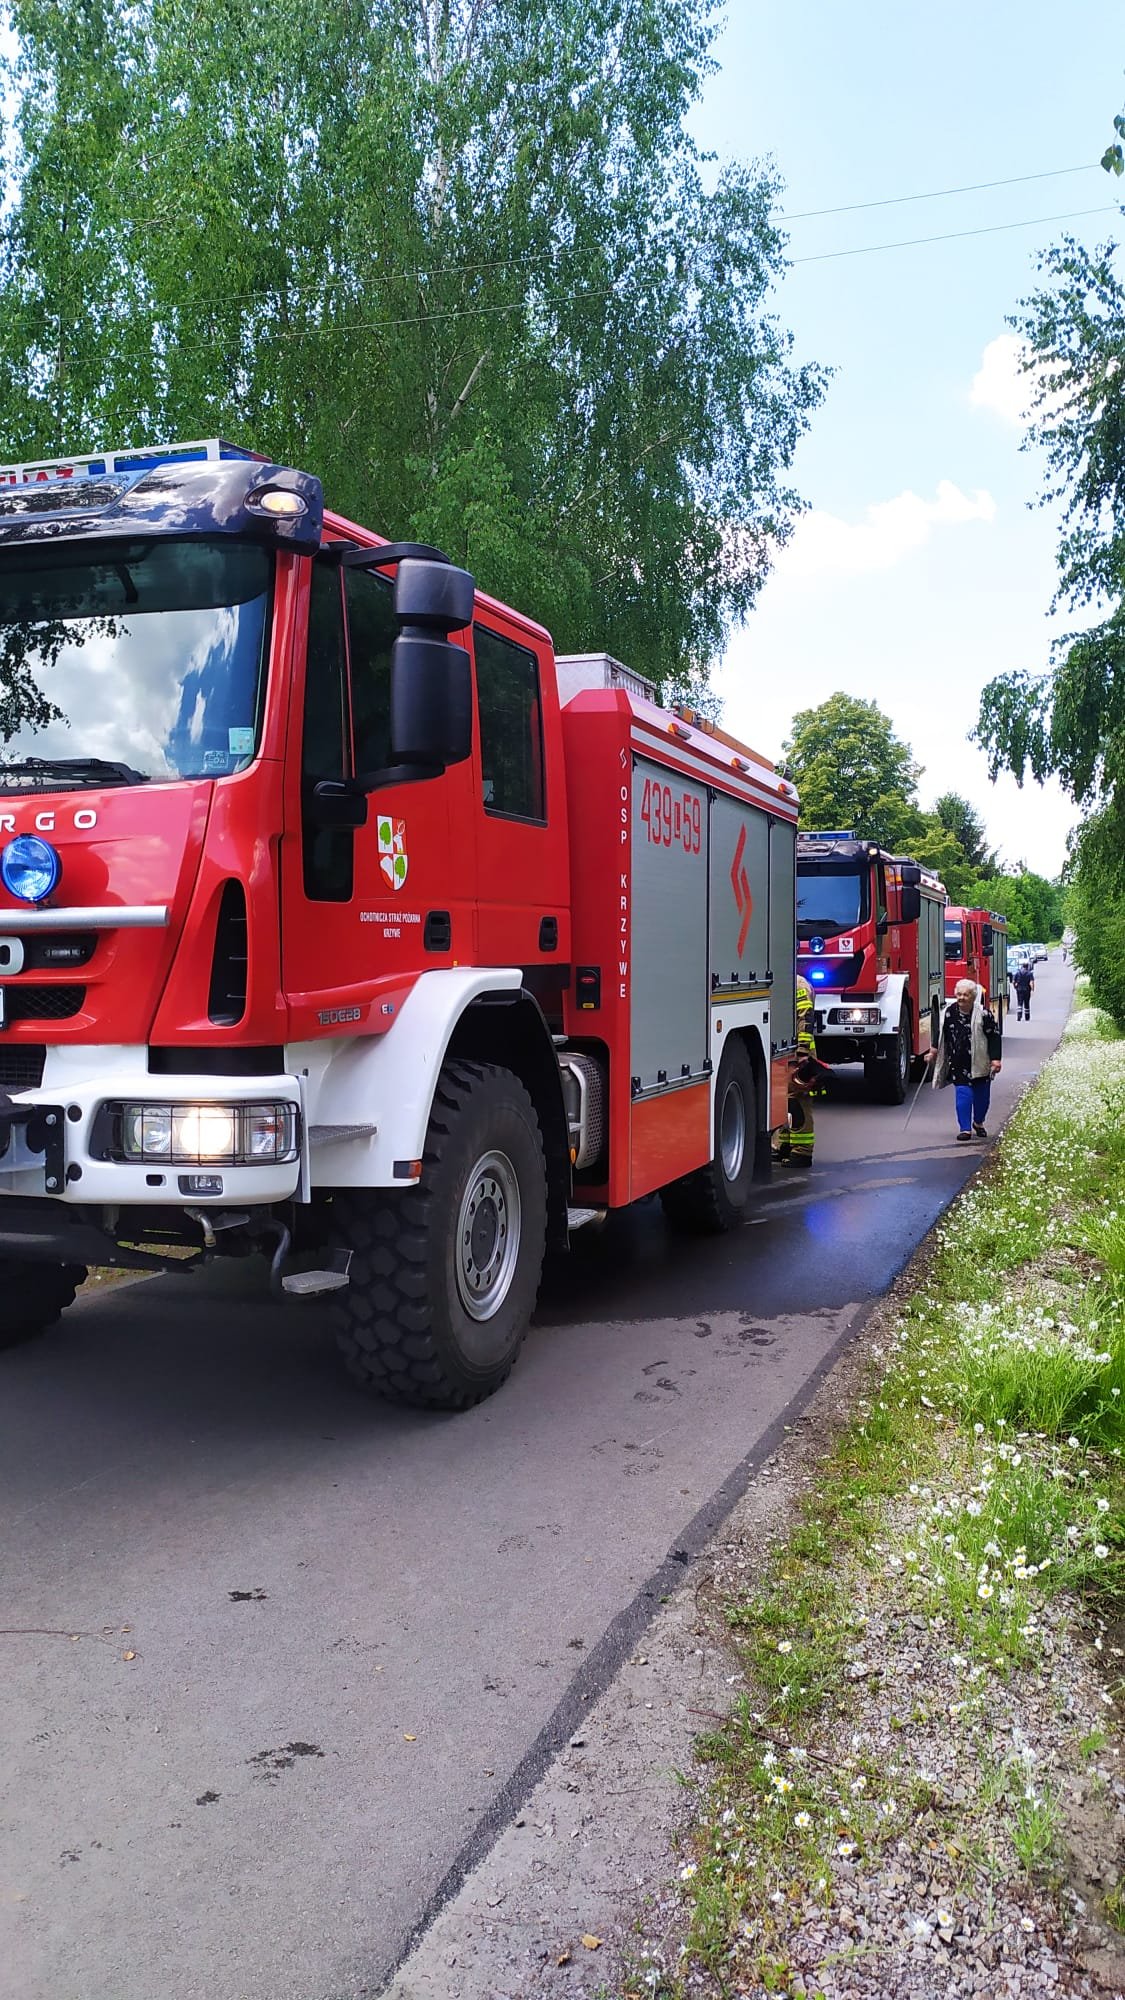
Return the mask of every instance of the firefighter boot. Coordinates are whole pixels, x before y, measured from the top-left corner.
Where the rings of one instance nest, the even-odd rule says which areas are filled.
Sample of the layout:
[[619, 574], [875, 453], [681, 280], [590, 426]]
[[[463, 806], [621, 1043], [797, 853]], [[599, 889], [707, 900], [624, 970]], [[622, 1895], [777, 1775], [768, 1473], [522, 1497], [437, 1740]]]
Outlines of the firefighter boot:
[[811, 1105], [807, 1097], [791, 1100], [790, 1115], [789, 1149], [784, 1163], [796, 1168], [807, 1169], [812, 1167], [815, 1139], [814, 1119]]

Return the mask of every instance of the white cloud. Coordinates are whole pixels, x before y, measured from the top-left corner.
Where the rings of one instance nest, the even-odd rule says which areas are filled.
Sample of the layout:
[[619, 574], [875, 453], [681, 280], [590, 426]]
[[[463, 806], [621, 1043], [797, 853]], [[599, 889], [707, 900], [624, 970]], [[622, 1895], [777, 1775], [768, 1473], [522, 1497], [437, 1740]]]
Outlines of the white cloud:
[[1026, 346], [1015, 334], [1003, 334], [990, 341], [983, 350], [981, 365], [973, 379], [969, 394], [970, 404], [988, 410], [1013, 426], [1024, 427], [1035, 384], [1021, 368]]
[[939, 481], [934, 499], [925, 499], [907, 489], [891, 500], [868, 505], [861, 520], [852, 521], [815, 509], [800, 518], [788, 547], [777, 560], [778, 575], [790, 578], [811, 579], [862, 575], [888, 570], [913, 551], [923, 546], [936, 528], [995, 519], [996, 502], [983, 488], [969, 496], [950, 480]]

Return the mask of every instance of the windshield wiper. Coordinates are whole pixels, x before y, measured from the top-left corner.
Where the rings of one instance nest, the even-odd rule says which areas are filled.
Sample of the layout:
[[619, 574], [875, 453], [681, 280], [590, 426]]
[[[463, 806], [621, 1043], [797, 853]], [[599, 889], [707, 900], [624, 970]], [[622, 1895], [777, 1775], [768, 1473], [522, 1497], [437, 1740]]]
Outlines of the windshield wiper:
[[27, 781], [32, 789], [51, 789], [51, 781], [60, 780], [67, 786], [132, 785], [149, 783], [149, 776], [123, 762], [93, 758], [44, 758], [32, 757], [12, 763], [0, 763], [0, 788], [10, 779]]

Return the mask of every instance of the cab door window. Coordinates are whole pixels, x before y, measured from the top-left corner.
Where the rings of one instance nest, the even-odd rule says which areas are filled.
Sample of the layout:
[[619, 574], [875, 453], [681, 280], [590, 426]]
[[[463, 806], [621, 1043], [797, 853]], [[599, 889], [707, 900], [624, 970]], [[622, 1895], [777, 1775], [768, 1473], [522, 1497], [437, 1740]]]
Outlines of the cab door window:
[[477, 623], [473, 629], [476, 670], [483, 805], [487, 814], [542, 823], [546, 819], [539, 664], [534, 653]]
[[350, 767], [345, 634], [341, 577], [337, 568], [314, 562], [310, 595], [302, 740], [303, 881], [306, 896], [313, 901], [348, 901], [352, 895], [354, 839], [349, 831], [315, 826], [310, 811], [313, 791], [318, 781], [344, 779]]
[[392, 646], [398, 629], [393, 614], [393, 588], [388, 579], [374, 572], [349, 568], [345, 578], [355, 771], [360, 775], [385, 769], [390, 763], [390, 674]]
[[352, 830], [317, 828], [310, 811], [311, 797], [317, 782], [383, 770], [389, 762], [391, 651], [396, 634], [391, 583], [375, 573], [358, 570], [343, 571], [327, 561], [313, 563], [310, 598], [302, 743], [303, 874], [306, 897], [315, 901], [349, 902], [353, 893], [355, 836]]

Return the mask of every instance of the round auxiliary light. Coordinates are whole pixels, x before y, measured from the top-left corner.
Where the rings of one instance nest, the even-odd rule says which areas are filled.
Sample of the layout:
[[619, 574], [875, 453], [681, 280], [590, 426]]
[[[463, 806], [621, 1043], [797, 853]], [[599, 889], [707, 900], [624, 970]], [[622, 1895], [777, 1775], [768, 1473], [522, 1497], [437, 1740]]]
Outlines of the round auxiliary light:
[[22, 835], [10, 840], [0, 853], [0, 880], [11, 895], [26, 903], [37, 904], [46, 899], [57, 886], [61, 876], [61, 861], [58, 852], [47, 842], [33, 835]]
[[815, 954], [822, 954], [825, 950], [825, 940], [823, 936], [815, 935], [808, 940], [809, 950]]
[[269, 488], [250, 496], [251, 503], [260, 511], [276, 517], [293, 518], [302, 515], [307, 511], [306, 501], [301, 495], [285, 489]]

